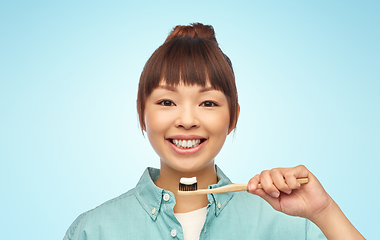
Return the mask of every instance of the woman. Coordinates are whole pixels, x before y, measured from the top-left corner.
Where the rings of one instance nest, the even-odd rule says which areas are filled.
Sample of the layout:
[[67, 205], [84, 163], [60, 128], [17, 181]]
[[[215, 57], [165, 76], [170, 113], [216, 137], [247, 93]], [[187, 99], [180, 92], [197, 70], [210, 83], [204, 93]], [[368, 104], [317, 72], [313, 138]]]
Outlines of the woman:
[[[160, 169], [147, 168], [136, 187], [124, 194], [101, 205], [79, 216], [70, 227], [64, 239], [179, 239], [325, 239], [364, 239], [347, 219], [337, 205], [325, 191], [317, 179], [303, 165], [292, 168], [279, 168], [265, 171], [249, 180], [248, 192], [226, 193], [190, 196], [181, 196], [177, 194], [180, 177], [197, 177], [199, 188], [215, 188], [232, 183], [215, 164], [214, 159], [222, 147], [228, 134], [235, 129], [240, 112], [233, 70], [229, 59], [218, 46], [213, 27], [197, 23], [189, 26], [176, 26], [166, 40], [153, 54], [147, 62], [141, 75], [138, 92], [137, 107], [141, 128], [147, 135], [152, 146], [160, 158]], [[301, 186], [295, 179], [308, 177], [309, 182]], [[260, 182], [263, 188], [256, 188]]]

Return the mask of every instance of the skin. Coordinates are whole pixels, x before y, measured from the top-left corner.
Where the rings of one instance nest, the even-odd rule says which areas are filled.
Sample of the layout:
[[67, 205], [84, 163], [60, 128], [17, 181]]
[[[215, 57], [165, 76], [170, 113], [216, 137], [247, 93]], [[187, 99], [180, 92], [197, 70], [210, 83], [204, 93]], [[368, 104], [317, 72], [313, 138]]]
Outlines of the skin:
[[[176, 200], [176, 204], [173, 210], [177, 213], [189, 212], [207, 206], [208, 202], [207, 195], [183, 196], [177, 196], [178, 184], [181, 177], [197, 177], [199, 190], [205, 188], [209, 185], [217, 183], [217, 176], [215, 170], [214, 159], [221, 149], [227, 136], [233, 129], [229, 128], [230, 122], [230, 117], [227, 98], [223, 93], [212, 88], [209, 84], [204, 88], [198, 85], [188, 86], [180, 84], [176, 87], [168, 87], [163, 80], [159, 87], [154, 90], [147, 100], [145, 107], [145, 130], [151, 144], [156, 152], [160, 157], [161, 171], [159, 178], [155, 183], [158, 187], [168, 190], [174, 193]], [[345, 216], [338, 206], [324, 189], [315, 176], [304, 166], [300, 165], [292, 168], [277, 168], [270, 170], [266, 170], [250, 179], [248, 186], [248, 192], [259, 196], [265, 200], [276, 210], [289, 215], [307, 218], [316, 224], [323, 232], [328, 239], [365, 239], [355, 228]], [[205, 141], [202, 147], [194, 153], [188, 154], [179, 154], [167, 139], [173, 136], [190, 136], [188, 135], [202, 137]], [[301, 186], [295, 179], [309, 177], [309, 182]], [[256, 189], [260, 182], [264, 189]]]
[[[204, 88], [198, 85], [188, 86], [181, 84], [174, 88], [167, 86], [163, 80], [159, 87], [155, 89], [147, 99], [145, 107], [145, 120], [146, 132], [150, 142], [156, 152], [160, 157], [161, 172], [159, 177], [155, 184], [174, 193], [176, 198], [175, 212], [189, 212], [207, 206], [208, 202], [206, 195], [193, 196], [189, 197], [177, 195], [178, 185], [181, 177], [197, 177], [199, 188], [205, 188], [209, 185], [217, 183], [217, 177], [214, 164], [214, 159], [221, 149], [228, 134], [233, 130], [229, 128], [230, 117], [227, 98], [222, 92], [214, 89], [208, 84]], [[179, 154], [175, 151], [167, 139], [173, 136], [190, 136], [188, 135], [200, 137], [205, 140], [201, 149], [195, 153], [191, 154]]]
[[[248, 184], [248, 192], [260, 196], [265, 200], [276, 210], [289, 215], [303, 217], [309, 219], [317, 225], [328, 239], [365, 239], [346, 217], [339, 207], [328, 194], [314, 175], [303, 165], [300, 165], [292, 168], [277, 168], [270, 170], [266, 170], [252, 178]], [[301, 185], [295, 181], [298, 178], [303, 178], [305, 177], [309, 178], [309, 183]], [[257, 189], [258, 182], [262, 184], [263, 189]]]

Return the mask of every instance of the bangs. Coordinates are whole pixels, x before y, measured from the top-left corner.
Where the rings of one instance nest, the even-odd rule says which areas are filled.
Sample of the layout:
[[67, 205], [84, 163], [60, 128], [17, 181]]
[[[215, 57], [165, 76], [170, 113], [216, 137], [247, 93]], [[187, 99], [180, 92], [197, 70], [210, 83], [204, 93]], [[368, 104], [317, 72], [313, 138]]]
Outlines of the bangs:
[[217, 45], [205, 39], [186, 37], [181, 38], [177, 38], [167, 42], [157, 49], [148, 62], [145, 68], [150, 68], [150, 71], [146, 71], [149, 75], [145, 77], [146, 84], [145, 88], [147, 97], [163, 81], [170, 86], [176, 86], [181, 83], [185, 85], [199, 85], [204, 87], [209, 83], [211, 87], [222, 92], [229, 97], [229, 89], [231, 89], [231, 79], [235, 78], [228, 57], [223, 54], [219, 49]]

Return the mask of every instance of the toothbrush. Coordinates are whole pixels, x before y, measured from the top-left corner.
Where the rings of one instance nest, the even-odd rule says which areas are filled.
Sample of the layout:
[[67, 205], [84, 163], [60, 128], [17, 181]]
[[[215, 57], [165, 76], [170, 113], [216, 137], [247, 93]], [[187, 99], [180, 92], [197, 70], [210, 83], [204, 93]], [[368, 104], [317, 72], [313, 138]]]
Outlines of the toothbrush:
[[[180, 180], [178, 194], [181, 195], [193, 195], [206, 194], [221, 193], [232, 192], [243, 191], [247, 191], [248, 189], [248, 185], [246, 184], [231, 184], [223, 186], [218, 188], [210, 189], [197, 189], [197, 182], [196, 177], [192, 177], [194, 178], [181, 178]], [[301, 184], [304, 184], [308, 182], [308, 178], [300, 178], [296, 181]], [[262, 190], [262, 187], [260, 183], [259, 183], [257, 188]]]

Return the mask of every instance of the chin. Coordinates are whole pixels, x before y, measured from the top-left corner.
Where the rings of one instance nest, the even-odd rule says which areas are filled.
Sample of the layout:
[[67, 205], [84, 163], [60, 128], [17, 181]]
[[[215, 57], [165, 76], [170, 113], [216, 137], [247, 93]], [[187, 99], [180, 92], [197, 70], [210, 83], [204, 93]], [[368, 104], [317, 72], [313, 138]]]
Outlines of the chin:
[[164, 160], [164, 164], [173, 169], [174, 171], [186, 173], [192, 173], [201, 171], [210, 166], [210, 164], [214, 165], [214, 160], [210, 160], [206, 162], [202, 162], [202, 163], [194, 161], [194, 159], [188, 160], [182, 160], [179, 162], [174, 163], [166, 162]]

